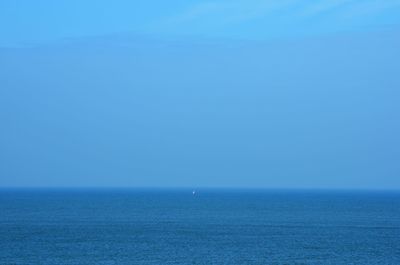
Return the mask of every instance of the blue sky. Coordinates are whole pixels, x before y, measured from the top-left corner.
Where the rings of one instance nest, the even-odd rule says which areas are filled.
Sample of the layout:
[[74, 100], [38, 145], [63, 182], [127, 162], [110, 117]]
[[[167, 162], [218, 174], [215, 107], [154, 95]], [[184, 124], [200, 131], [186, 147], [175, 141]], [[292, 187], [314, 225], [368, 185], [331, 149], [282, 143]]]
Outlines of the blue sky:
[[0, 186], [113, 186], [201, 187], [330, 188], [400, 189], [400, 140], [399, 107], [400, 89], [400, 1], [343, 1], [334, 1], [29, 1], [0, 1], [0, 145]]
[[69, 38], [128, 33], [166, 37], [171, 38], [175, 37], [252, 39], [263, 40], [273, 38], [299, 37], [313, 35], [324, 35], [341, 32], [364, 31], [395, 27], [400, 21], [400, 0], [379, 1], [373, 0], [356, 1], [352, 0], [293, 0], [271, 1], [260, 0], [200, 1], [189, 0], [183, 1], [139, 1], [117, 0], [112, 2], [103, 0], [93, 1], [51, 1], [47, 0], [29, 1], [17, 1], [3, 0], [0, 4], [0, 24], [0, 45], [30, 44]]

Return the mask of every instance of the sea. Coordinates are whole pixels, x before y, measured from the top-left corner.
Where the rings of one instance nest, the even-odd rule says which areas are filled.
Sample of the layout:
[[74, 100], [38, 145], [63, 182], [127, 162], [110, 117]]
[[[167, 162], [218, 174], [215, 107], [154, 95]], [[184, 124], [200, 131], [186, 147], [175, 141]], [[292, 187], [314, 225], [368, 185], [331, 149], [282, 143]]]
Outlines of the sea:
[[352, 264], [369, 265], [400, 264], [400, 193], [395, 191], [274, 190], [196, 189], [194, 195], [192, 189], [0, 189], [0, 265], [35, 264], [39, 265], [86, 264], [90, 265], [133, 264], [335, 264]]

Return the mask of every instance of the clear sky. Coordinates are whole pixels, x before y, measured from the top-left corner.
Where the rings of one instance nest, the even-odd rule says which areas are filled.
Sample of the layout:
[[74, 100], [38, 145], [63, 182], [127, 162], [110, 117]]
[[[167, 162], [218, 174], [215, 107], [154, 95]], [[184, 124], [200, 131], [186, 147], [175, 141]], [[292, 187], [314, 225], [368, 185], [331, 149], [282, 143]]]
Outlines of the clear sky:
[[237, 0], [223, 1], [49, 1], [25, 1], [3, 0], [0, 4], [0, 187], [9, 186], [198, 187], [334, 188], [400, 189], [400, 0], [376, 1], [329, 0], [309, 1], [290, 0], [274, 1]]

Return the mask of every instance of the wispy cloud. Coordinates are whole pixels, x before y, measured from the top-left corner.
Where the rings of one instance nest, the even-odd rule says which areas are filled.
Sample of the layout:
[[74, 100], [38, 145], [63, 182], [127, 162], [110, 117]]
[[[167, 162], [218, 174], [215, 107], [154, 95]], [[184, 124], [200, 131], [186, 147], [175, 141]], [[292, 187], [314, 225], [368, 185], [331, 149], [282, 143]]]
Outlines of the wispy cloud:
[[216, 35], [212, 33], [217, 29], [220, 33], [229, 32], [235, 32], [235, 27], [239, 26], [245, 34], [246, 32], [246, 26], [250, 32], [257, 32], [262, 35], [273, 31], [278, 32], [281, 28], [288, 31], [292, 30], [297, 32], [308, 30], [304, 28], [307, 23], [316, 23], [312, 27], [322, 31], [324, 26], [329, 30], [339, 31], [342, 29], [351, 29], [363, 23], [367, 25], [375, 24], [377, 25], [384, 24], [382, 20], [373, 20], [374, 16], [383, 15], [387, 12], [393, 12], [392, 8], [398, 8], [399, 17], [397, 22], [400, 23], [400, 0], [387, 0], [383, 1], [371, 0], [357, 1], [359, 0], [320, 0], [316, 1], [306, 0], [283, 0], [279, 1], [265, 0], [215, 0], [217, 1], [201, 2], [192, 5], [180, 12], [156, 22], [152, 27], [168, 32], [189, 33], [188, 31], [193, 30], [207, 34]]
[[[383, 14], [389, 11], [393, 11], [393, 9], [398, 9], [400, 12], [400, 0], [394, 0], [376, 1], [370, 0], [368, 1], [354, 1], [354, 3], [345, 10], [344, 9], [342, 13], [343, 17], [360, 17], [374, 15]], [[399, 13], [399, 17], [400, 19], [400, 15]]]
[[285, 9], [296, 3], [298, 0], [265, 1], [255, 0], [249, 0], [245, 1], [241, 0], [235, 1], [218, 1], [198, 3], [192, 6], [180, 13], [168, 18], [167, 23], [185, 23], [193, 21], [212, 19], [216, 22], [224, 24], [227, 23], [234, 23], [259, 18], [267, 15], [270, 13]]
[[345, 7], [346, 5], [350, 5], [354, 4], [355, 0], [338, 0], [334, 1], [330, 0], [321, 0], [319, 1], [313, 2], [303, 6], [300, 10], [298, 14], [301, 16], [306, 17], [316, 16], [319, 15], [332, 11], [341, 7]]

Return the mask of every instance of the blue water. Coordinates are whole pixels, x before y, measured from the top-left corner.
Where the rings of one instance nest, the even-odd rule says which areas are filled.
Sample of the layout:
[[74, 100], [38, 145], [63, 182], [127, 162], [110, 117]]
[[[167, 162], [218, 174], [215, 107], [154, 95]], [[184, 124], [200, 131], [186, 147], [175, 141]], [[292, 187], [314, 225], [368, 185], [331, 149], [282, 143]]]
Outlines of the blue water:
[[260, 191], [198, 190], [194, 197], [191, 190], [0, 190], [0, 264], [364, 264], [400, 264], [400, 192], [344, 192], [322, 191]]

